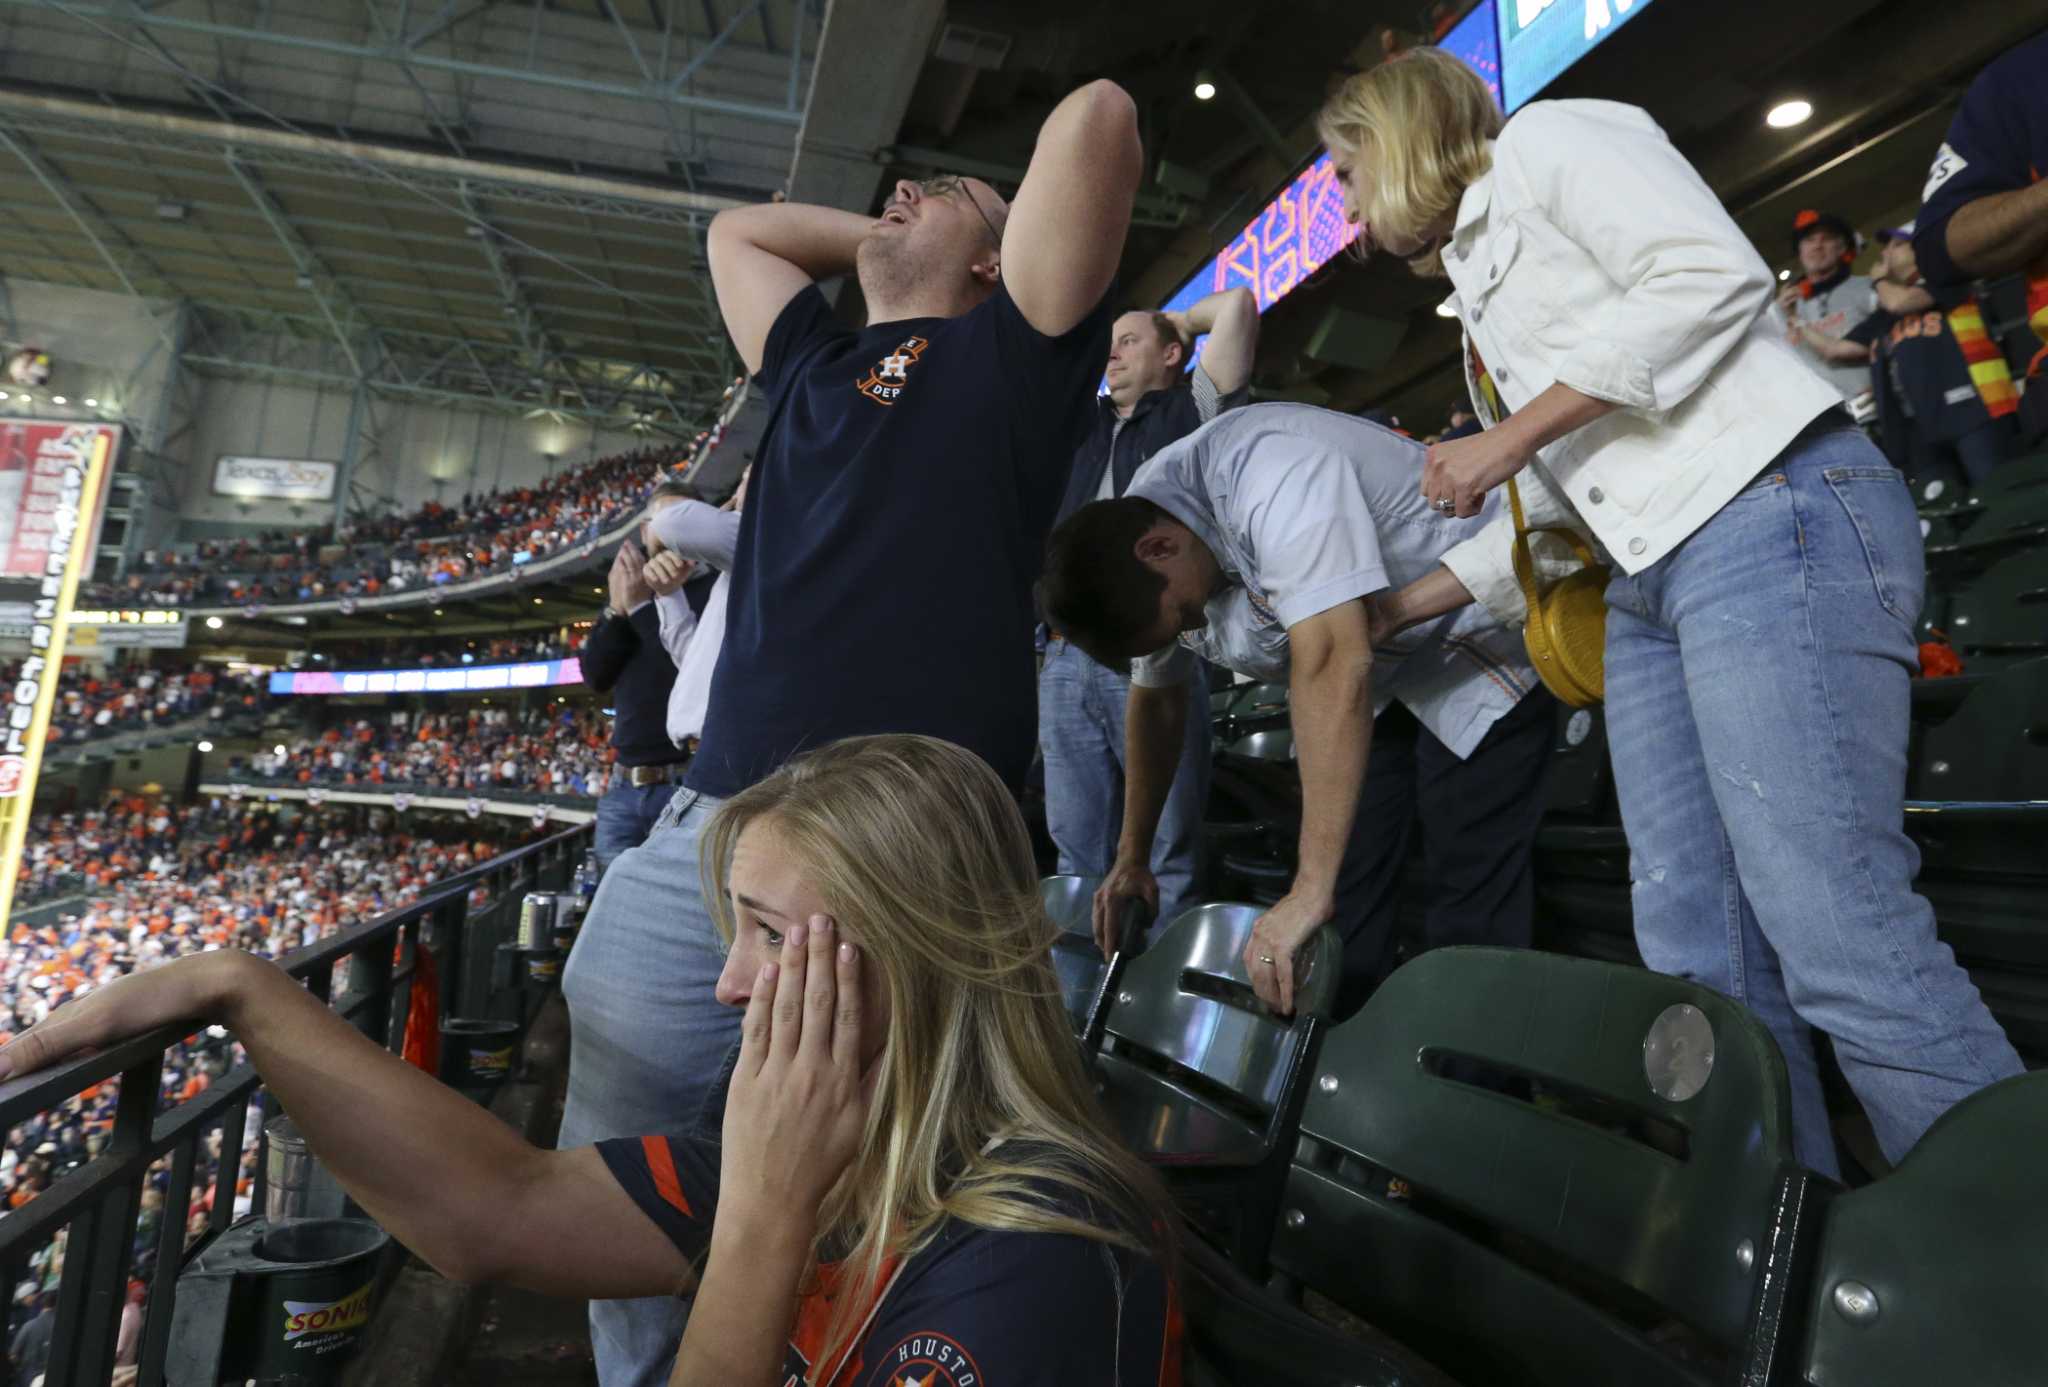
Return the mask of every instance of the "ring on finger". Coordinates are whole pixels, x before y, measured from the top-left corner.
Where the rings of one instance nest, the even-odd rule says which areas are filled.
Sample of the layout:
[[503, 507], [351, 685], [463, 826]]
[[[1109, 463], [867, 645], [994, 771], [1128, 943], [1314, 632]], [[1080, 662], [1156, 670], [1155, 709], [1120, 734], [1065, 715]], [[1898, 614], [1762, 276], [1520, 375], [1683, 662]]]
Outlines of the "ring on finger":
[[1434, 504], [1439, 511], [1450, 514], [1455, 508], [1455, 503], [1452, 497], [1444, 496], [1436, 499]]

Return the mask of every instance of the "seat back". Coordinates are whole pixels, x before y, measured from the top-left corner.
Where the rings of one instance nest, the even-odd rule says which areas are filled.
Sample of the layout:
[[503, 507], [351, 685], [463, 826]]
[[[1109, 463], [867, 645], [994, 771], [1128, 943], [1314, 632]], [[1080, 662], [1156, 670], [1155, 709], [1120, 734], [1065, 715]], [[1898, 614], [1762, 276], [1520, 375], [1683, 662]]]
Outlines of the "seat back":
[[1546, 813], [1567, 815], [1582, 819], [1600, 815], [1609, 806], [1611, 777], [1604, 723], [1604, 710], [1599, 707], [1573, 708], [1559, 703], [1552, 756], [1545, 773], [1544, 804]]
[[2005, 555], [1955, 590], [1948, 603], [1943, 630], [1963, 660], [1966, 674], [1990, 673], [2048, 653], [2048, 548], [2034, 548]]
[[1826, 1210], [1808, 1308], [1803, 1380], [1816, 1385], [1853, 1383], [1860, 1387], [1903, 1387], [1931, 1383], [2013, 1384], [2039, 1382], [2048, 1374], [2048, 1254], [2048, 1205], [2039, 1188], [2043, 1152], [2048, 1150], [2048, 1071], [2007, 1079], [1966, 1098], [1936, 1122], [1890, 1176], [1835, 1199]]
[[[1806, 1186], [1792, 1154], [1788, 1086], [1783, 1062], [1767, 1032], [1742, 1006], [1707, 989], [1632, 967], [1493, 947], [1432, 950], [1394, 973], [1356, 1018], [1327, 1032], [1302, 1115], [1303, 1138], [1272, 1252], [1274, 1264], [1316, 1286], [1342, 1269], [1333, 1251], [1372, 1239], [1393, 1268], [1380, 1280], [1352, 1273], [1318, 1289], [1370, 1318], [1390, 1302], [1421, 1318], [1462, 1313], [1470, 1320], [1450, 1332], [1477, 1338], [1518, 1323], [1531, 1340], [1514, 1349], [1543, 1382], [1631, 1378], [1616, 1362], [1655, 1362], [1653, 1346], [1550, 1274], [1528, 1270], [1529, 1259], [1602, 1283], [1620, 1298], [1683, 1321], [1725, 1353], [1746, 1354], [1762, 1287], [1781, 1295], [1798, 1226], [1783, 1210]], [[1413, 1199], [1384, 1197], [1387, 1174], [1411, 1185]], [[1513, 1262], [1495, 1248], [1503, 1234], [1520, 1254]], [[1459, 1285], [1460, 1295], [1441, 1298], [1430, 1286]]]
[[[1954, 802], [2011, 802], [2048, 799], [2048, 658], [2035, 658], [2009, 667], [1974, 687], [1955, 712], [1939, 725], [1927, 728], [1920, 737], [1913, 781], [1913, 797], [1918, 800]], [[2048, 639], [2048, 605], [2034, 609]], [[2041, 577], [2048, 585], [2048, 564], [2044, 564]], [[2048, 554], [2030, 557], [2048, 560]]]
[[1048, 917], [1063, 932], [1092, 937], [1092, 905], [1094, 896], [1101, 883], [1099, 878], [1073, 874], [1058, 874], [1042, 878], [1039, 884], [1040, 896]]
[[1273, 729], [1253, 733], [1237, 740], [1228, 749], [1231, 754], [1255, 760], [1275, 762], [1294, 761], [1296, 757], [1292, 731], [1284, 729]]
[[1224, 903], [1197, 906], [1183, 912], [1126, 966], [1108, 1010], [1106, 1030], [1118, 1055], [1182, 1079], [1186, 1076], [1251, 1117], [1269, 1116], [1282, 1102], [1287, 1079], [1299, 1060], [1303, 1031], [1313, 1020], [1327, 1018], [1335, 993], [1339, 969], [1339, 945], [1330, 930], [1319, 931], [1310, 943], [1305, 981], [1297, 988], [1295, 1016], [1286, 1019], [1272, 1014], [1256, 999], [1242, 963], [1243, 951], [1262, 906]]

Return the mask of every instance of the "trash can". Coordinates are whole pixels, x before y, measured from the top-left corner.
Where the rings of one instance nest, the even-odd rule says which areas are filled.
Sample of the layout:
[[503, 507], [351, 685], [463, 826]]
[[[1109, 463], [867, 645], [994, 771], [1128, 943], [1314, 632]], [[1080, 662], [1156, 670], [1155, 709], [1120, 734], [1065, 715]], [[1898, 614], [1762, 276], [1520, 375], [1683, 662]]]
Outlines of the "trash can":
[[440, 1025], [441, 1042], [442, 1082], [480, 1102], [488, 1102], [492, 1094], [511, 1076], [519, 1040], [520, 1024], [514, 1021], [486, 1019], [446, 1018]]
[[282, 1387], [324, 1387], [337, 1381], [368, 1326], [378, 1288], [378, 1261], [391, 1239], [376, 1223], [362, 1219], [271, 1220], [258, 1216], [241, 1221], [198, 1256], [179, 1277], [165, 1369], [167, 1387], [218, 1387], [222, 1382], [276, 1384]]

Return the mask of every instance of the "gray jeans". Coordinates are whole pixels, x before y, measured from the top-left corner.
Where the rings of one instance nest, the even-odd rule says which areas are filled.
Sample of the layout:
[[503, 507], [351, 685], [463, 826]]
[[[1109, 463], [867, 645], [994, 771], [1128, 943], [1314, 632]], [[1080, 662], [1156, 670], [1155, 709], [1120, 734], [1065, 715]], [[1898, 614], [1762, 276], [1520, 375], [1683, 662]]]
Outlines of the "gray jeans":
[[[720, 801], [680, 789], [643, 844], [623, 851], [609, 866], [565, 970], [563, 988], [573, 1030], [568, 1094], [558, 1144], [565, 1149], [617, 1137], [685, 1134], [693, 1129], [737, 1039], [741, 1013], [714, 1000], [714, 987], [725, 958], [700, 892], [699, 836]], [[590, 1302], [590, 1323], [596, 1366], [602, 1387], [660, 1387], [671, 1375], [687, 1307], [674, 1297]]]

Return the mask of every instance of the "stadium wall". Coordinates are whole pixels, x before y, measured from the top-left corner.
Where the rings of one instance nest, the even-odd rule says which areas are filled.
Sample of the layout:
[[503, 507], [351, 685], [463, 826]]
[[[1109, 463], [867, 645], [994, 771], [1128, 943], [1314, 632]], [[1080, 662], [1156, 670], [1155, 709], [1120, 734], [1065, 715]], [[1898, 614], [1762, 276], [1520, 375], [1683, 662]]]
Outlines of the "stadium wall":
[[[466, 494], [531, 483], [588, 461], [643, 446], [644, 438], [625, 430], [596, 430], [586, 423], [378, 399], [374, 423], [360, 444], [355, 477], [360, 494], [406, 511], [434, 499], [453, 505]], [[211, 377], [202, 380], [197, 419], [182, 472], [179, 537], [187, 540], [243, 533], [252, 528], [294, 528], [330, 520], [334, 504], [238, 499], [213, 493], [214, 464], [225, 455], [340, 462], [346, 453], [351, 391]]]
[[[124, 295], [6, 277], [0, 310], [11, 315], [11, 322], [0, 322], [0, 333], [18, 345], [33, 345], [51, 355], [50, 381], [33, 389], [34, 403], [26, 410], [40, 418], [118, 419], [145, 439], [168, 379], [173, 354], [158, 327], [170, 328], [174, 314], [170, 305]], [[0, 386], [18, 396], [23, 388], [9, 381]], [[18, 397], [0, 413], [15, 414]], [[88, 398], [101, 401], [98, 410], [82, 404]], [[58, 395], [68, 399], [64, 407], [51, 403]]]

